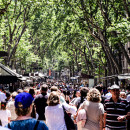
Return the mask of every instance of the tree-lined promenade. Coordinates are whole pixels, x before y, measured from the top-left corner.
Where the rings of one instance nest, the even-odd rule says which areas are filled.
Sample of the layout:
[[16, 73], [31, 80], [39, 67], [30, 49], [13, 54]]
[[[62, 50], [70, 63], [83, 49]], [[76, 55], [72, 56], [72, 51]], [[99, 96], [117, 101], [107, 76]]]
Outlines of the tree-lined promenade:
[[71, 83], [57, 82], [50, 83], [41, 82], [39, 85], [31, 87], [29, 86], [23, 89], [18, 89], [12, 93], [5, 91], [1, 85], [0, 88], [0, 130], [6, 130], [4, 128], [14, 130], [24, 130], [22, 129], [31, 130], [71, 130], [114, 130], [125, 130], [130, 128], [130, 122], [129, 124], [130, 114], [130, 87], [128, 86], [126, 91], [122, 90], [119, 86], [115, 84], [110, 87], [104, 91], [104, 87], [102, 85], [98, 85], [93, 87], [87, 87], [82, 84], [80, 85], [72, 85]]
[[124, 47], [129, 41], [130, 22], [129, 19], [130, 13], [128, 0], [120, 0], [116, 1], [110, 0], [111, 1], [105, 0], [106, 1], [98, 0], [66, 0], [47, 0], [35, 0], [31, 1], [27, 0], [0, 0], [0, 50], [8, 52], [8, 56], [0, 58], [0, 61], [4, 64], [11, 67], [13, 69], [15, 68], [17, 72], [23, 69], [27, 72], [32, 72], [34, 68], [42, 68], [44, 71], [50, 68], [60, 73], [64, 67], [70, 68], [71, 76], [74, 76], [76, 72], [83, 71], [81, 72], [89, 74], [99, 78], [109, 75], [122, 74], [122, 59], [123, 55], [126, 59], [126, 63], [130, 64], [130, 59], [128, 54], [128, 50]]

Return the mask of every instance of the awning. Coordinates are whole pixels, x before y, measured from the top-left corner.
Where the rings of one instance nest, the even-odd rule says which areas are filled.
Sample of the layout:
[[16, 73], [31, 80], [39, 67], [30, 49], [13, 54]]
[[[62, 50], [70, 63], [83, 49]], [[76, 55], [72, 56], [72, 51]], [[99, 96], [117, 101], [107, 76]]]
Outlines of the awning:
[[0, 82], [1, 84], [5, 84], [17, 82], [18, 78], [21, 78], [22, 76], [12, 70], [4, 65], [0, 63]]
[[122, 74], [118, 75], [118, 78], [121, 79], [130, 79], [130, 73], [124, 73], [126, 74]]
[[112, 79], [118, 77], [118, 75], [110, 75], [112, 76], [101, 77], [101, 79], [105, 80], [109, 79]]
[[24, 81], [28, 80], [27, 79], [27, 77], [23, 76], [20, 78], [19, 79], [19, 80]]
[[22, 77], [22, 76], [12, 70], [4, 65], [0, 63], [0, 67], [1, 71], [0, 69], [0, 75], [4, 76], [3, 75], [5, 76], [9, 75], [18, 77]]
[[111, 79], [118, 77], [118, 79], [121, 79], [119, 80], [124, 79], [130, 79], [130, 73], [124, 73], [126, 74], [114, 75], [104, 77], [100, 78], [104, 80]]

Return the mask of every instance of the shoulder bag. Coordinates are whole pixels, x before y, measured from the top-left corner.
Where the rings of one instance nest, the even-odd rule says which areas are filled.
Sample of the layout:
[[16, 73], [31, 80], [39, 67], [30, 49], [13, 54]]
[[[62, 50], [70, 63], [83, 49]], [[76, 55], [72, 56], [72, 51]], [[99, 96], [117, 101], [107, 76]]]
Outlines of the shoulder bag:
[[64, 117], [64, 119], [66, 124], [67, 130], [76, 130], [75, 124], [74, 123], [70, 116], [68, 115], [63, 105]]

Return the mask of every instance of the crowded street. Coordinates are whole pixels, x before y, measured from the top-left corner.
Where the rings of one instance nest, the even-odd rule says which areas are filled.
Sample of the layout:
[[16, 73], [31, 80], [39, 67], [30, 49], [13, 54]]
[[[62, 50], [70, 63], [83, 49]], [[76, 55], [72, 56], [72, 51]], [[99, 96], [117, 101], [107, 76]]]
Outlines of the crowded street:
[[130, 6], [130, 2], [127, 0], [0, 0], [0, 130], [130, 130]]
[[[37, 129], [52, 130], [83, 130], [81, 129], [95, 130], [116, 129], [125, 130], [130, 128], [128, 123], [130, 117], [129, 112], [130, 108], [129, 104], [130, 100], [130, 86], [127, 87], [126, 91], [121, 90], [119, 86], [115, 84], [105, 90], [102, 84], [97, 85], [92, 88], [87, 87], [82, 84], [78, 84], [74, 85], [71, 83], [66, 83], [59, 81], [61, 82], [43, 82], [39, 83], [35, 86], [31, 87], [32, 86], [27, 86], [23, 89], [17, 89], [17, 91], [11, 92], [4, 90], [4, 87], [0, 86], [0, 100], [1, 108], [0, 112], [1, 126], [14, 130], [29, 129], [33, 129], [37, 126]], [[65, 115], [66, 113], [68, 116], [67, 118]]]

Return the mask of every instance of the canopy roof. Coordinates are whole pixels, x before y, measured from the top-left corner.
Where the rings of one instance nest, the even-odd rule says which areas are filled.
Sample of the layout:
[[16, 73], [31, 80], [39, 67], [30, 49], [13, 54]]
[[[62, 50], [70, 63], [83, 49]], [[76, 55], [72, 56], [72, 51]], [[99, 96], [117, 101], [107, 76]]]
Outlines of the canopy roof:
[[124, 74], [118, 75], [118, 78], [121, 79], [130, 79], [130, 73], [126, 73]]
[[123, 73], [125, 74], [113, 75], [100, 78], [105, 80], [109, 79], [112, 79], [118, 77], [118, 79], [122, 80], [123, 79], [130, 79], [130, 73]]
[[12, 70], [4, 65], [0, 63], [0, 83], [6, 84], [16, 82], [18, 78], [22, 77], [22, 76]]

